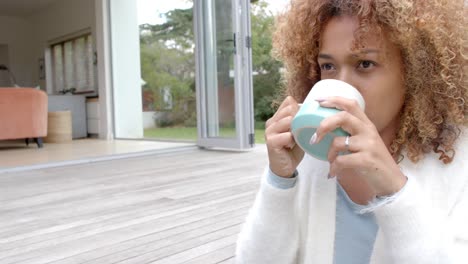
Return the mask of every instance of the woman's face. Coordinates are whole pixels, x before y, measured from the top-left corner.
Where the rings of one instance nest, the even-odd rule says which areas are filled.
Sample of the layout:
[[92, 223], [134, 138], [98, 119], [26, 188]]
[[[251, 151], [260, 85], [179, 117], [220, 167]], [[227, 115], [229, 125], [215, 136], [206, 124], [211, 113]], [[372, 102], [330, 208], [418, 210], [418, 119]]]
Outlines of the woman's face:
[[355, 33], [358, 28], [359, 21], [356, 17], [346, 16], [339, 16], [331, 19], [325, 26], [321, 36], [318, 61], [321, 71], [321, 79], [337, 79], [349, 83], [360, 91], [366, 102], [365, 113], [374, 124], [381, 135], [386, 134], [394, 134], [399, 123], [399, 113], [404, 101], [405, 88], [403, 77], [403, 68], [400, 50], [389, 40], [384, 31], [380, 34], [375, 30], [370, 30], [363, 35], [363, 49], [353, 50], [355, 39]]

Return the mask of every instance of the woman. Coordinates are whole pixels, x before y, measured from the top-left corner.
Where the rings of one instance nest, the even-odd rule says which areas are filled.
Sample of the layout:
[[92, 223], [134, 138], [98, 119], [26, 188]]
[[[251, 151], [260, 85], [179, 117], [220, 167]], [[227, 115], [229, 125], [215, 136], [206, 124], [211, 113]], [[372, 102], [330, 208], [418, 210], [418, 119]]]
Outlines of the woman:
[[[468, 158], [468, 134], [466, 130], [468, 107], [468, 42], [466, 8], [463, 1], [421, 0], [293, 0], [288, 11], [278, 18], [274, 42], [276, 53], [284, 62], [287, 69], [286, 97], [272, 118], [267, 121], [265, 135], [268, 151], [269, 165], [264, 174], [259, 192], [237, 242], [236, 262], [249, 264], [280, 263], [463, 263], [460, 253], [467, 252], [468, 238], [462, 231], [468, 220], [468, 166], [463, 164]], [[351, 84], [360, 91], [366, 102], [366, 110], [362, 111], [354, 101], [338, 97], [322, 98], [318, 100], [321, 106], [344, 110], [322, 121], [312, 142], [317, 143], [329, 132], [340, 127], [350, 134], [349, 138], [335, 137], [328, 154], [328, 162], [319, 161], [307, 155], [296, 145], [290, 130], [291, 121], [311, 87], [320, 79], [337, 79]], [[344, 151], [352, 152], [347, 155], [337, 155]]]

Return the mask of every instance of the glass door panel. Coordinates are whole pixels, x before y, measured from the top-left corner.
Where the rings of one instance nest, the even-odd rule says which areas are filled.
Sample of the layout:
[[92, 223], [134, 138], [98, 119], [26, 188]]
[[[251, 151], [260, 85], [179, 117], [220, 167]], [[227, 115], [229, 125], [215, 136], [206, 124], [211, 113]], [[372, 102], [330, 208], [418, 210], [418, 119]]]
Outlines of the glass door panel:
[[198, 136], [198, 144], [203, 147], [216, 147], [242, 149], [253, 147], [253, 115], [251, 89], [252, 91], [251, 80], [250, 64], [250, 46], [243, 44], [248, 44], [249, 36], [248, 1], [220, 0], [208, 0], [195, 2], [197, 76]]

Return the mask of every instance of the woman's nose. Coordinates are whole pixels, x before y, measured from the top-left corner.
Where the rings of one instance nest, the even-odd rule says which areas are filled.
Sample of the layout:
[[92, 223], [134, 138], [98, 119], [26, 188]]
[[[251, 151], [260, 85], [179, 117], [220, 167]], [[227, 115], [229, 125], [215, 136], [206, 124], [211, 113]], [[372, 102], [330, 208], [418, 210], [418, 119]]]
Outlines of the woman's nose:
[[358, 84], [356, 82], [355, 78], [353, 78], [353, 74], [352, 70], [344, 68], [339, 71], [338, 75], [336, 75], [336, 79], [347, 83], [359, 90]]

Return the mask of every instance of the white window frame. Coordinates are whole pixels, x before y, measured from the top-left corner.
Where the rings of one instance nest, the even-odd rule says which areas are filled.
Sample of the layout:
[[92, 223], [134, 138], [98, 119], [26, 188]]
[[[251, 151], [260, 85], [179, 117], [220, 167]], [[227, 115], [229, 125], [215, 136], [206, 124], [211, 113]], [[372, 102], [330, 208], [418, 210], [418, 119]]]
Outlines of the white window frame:
[[[47, 65], [51, 70], [46, 72], [51, 75], [47, 79], [47, 83], [49, 87], [48, 91], [55, 94], [64, 89], [68, 89], [72, 87], [66, 87], [67, 82], [71, 82], [65, 78], [67, 78], [66, 74], [65, 53], [65, 45], [71, 43], [73, 51], [75, 50], [75, 42], [84, 38], [85, 43], [84, 47], [91, 45], [92, 50], [91, 55], [85, 47], [84, 54], [90, 54], [85, 59], [84, 63], [85, 67], [84, 71], [87, 89], [81, 89], [78, 86], [78, 71], [73, 68], [72, 86], [77, 89], [75, 93], [89, 94], [93, 95], [97, 95], [97, 77], [96, 58], [97, 58], [94, 45], [95, 39], [90, 30], [84, 30], [73, 34], [50, 41], [49, 46], [46, 51], [46, 58], [48, 58]], [[61, 46], [61, 51], [62, 69], [59, 69], [63, 77], [59, 84], [56, 74], [56, 64], [54, 48], [58, 46]], [[72, 53], [72, 65], [77, 65], [77, 52]], [[91, 66], [93, 69], [89, 69]]]

